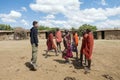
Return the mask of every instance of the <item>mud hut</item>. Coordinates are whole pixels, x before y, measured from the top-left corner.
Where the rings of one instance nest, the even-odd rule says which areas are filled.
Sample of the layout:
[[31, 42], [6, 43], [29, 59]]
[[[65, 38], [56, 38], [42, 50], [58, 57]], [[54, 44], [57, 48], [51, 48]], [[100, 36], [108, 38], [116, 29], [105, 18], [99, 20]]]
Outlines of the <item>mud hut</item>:
[[13, 40], [13, 38], [14, 34], [13, 36], [14, 32], [12, 31], [6, 31], [0, 30], [0, 40]]
[[95, 35], [96, 40], [97, 39], [101, 39], [112, 40], [120, 40], [120, 30], [98, 30], [94, 33]]

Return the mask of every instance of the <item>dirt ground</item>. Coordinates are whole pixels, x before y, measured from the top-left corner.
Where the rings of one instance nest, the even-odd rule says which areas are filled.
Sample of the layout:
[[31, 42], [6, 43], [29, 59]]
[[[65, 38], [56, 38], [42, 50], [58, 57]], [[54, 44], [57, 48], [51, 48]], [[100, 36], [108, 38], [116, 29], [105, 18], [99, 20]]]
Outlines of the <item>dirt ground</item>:
[[[45, 54], [46, 46], [45, 40], [40, 40], [39, 47], [38, 58], [37, 63], [39, 67], [40, 68], [36, 71], [30, 71], [28, 67], [27, 68], [27, 63], [30, 62], [31, 56], [31, 46], [29, 42], [29, 40], [25, 40], [21, 41], [0, 41], [0, 80], [64, 80], [65, 77], [73, 77], [77, 79], [75, 80], [120, 80], [120, 40], [108, 40], [110, 41], [104, 40], [96, 40], [95, 43], [93, 54], [92, 65], [92, 69], [90, 74], [84, 74], [84, 69], [80, 69], [77, 62], [73, 59], [71, 59], [71, 64], [66, 64], [64, 63], [64, 59], [62, 59], [61, 54], [59, 56], [55, 56], [54, 52], [50, 52], [49, 55], [50, 56], [46, 59], [44, 55]], [[114, 79], [108, 79], [102, 76], [104, 75], [108, 75], [112, 77]], [[79, 45], [78, 50], [80, 50], [81, 41], [78, 42], [80, 42]], [[75, 54], [74, 52], [74, 56], [75, 58]]]

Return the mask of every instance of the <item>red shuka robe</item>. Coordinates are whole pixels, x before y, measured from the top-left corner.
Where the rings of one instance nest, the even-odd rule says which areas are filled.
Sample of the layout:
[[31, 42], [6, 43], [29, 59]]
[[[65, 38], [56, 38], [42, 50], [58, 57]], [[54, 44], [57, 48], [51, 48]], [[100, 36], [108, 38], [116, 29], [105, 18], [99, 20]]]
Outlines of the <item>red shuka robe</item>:
[[86, 45], [87, 41], [88, 34], [84, 34], [82, 41], [81, 50], [80, 48], [80, 53], [84, 54], [83, 53], [85, 52], [82, 51], [84, 51], [87, 44]]
[[63, 56], [61, 56], [65, 59], [72, 58], [73, 56], [71, 48], [71, 37], [69, 33], [68, 36], [67, 34], [64, 38], [65, 42], [66, 43], [65, 48], [63, 52]]
[[50, 33], [47, 40], [47, 44], [48, 50], [56, 49], [56, 47], [53, 40], [54, 37], [52, 33]]
[[57, 31], [56, 34], [56, 42], [61, 42], [62, 40], [62, 35], [61, 31]]
[[85, 46], [85, 50], [84, 48], [83, 52], [85, 55], [87, 59], [91, 60], [92, 56], [93, 47], [94, 43], [94, 38], [92, 33], [90, 32], [87, 37], [86, 39]]

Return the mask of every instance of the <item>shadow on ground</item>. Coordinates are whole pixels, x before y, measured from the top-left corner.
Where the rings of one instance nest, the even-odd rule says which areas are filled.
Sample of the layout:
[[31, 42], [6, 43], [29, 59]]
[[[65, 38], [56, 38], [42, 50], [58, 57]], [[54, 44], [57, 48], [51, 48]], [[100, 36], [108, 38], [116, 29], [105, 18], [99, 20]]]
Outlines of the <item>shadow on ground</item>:
[[[47, 57], [51, 57], [56, 55], [53, 55], [47, 54]], [[46, 54], [41, 54], [44, 56], [46, 56]]]
[[[51, 49], [53, 50], [49, 50], [49, 52], [55, 52], [55, 50]], [[47, 50], [44, 50], [45, 53]]]
[[30, 62], [26, 62], [25, 65], [28, 69], [29, 68], [30, 71], [34, 71], [33, 68], [33, 64], [32, 66]]
[[72, 63], [75, 69], [84, 69], [84, 67], [80, 65], [80, 61], [76, 60], [72, 60]]
[[26, 62], [25, 65], [27, 68], [31, 69], [32, 67], [31, 63], [30, 62]]
[[64, 60], [56, 59], [52, 60], [55, 61], [61, 64], [65, 64], [67, 62]]
[[[72, 63], [69, 63], [73, 65], [75, 69], [84, 69], [84, 66], [81, 66], [79, 61], [75, 60], [72, 60]], [[55, 61], [61, 64], [66, 64], [66, 61], [64, 60], [56, 59], [52, 60]]]

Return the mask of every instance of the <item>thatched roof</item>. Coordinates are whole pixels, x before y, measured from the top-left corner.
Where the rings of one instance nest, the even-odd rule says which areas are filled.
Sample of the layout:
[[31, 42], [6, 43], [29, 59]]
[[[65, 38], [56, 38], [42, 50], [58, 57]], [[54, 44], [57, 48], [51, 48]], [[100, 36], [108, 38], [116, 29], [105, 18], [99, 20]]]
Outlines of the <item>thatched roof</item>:
[[96, 32], [105, 31], [120, 31], [120, 29], [108, 29], [110, 30], [107, 29], [105, 30], [96, 30]]
[[10, 31], [4, 30], [0, 30], [0, 33], [13, 33], [15, 31]]

